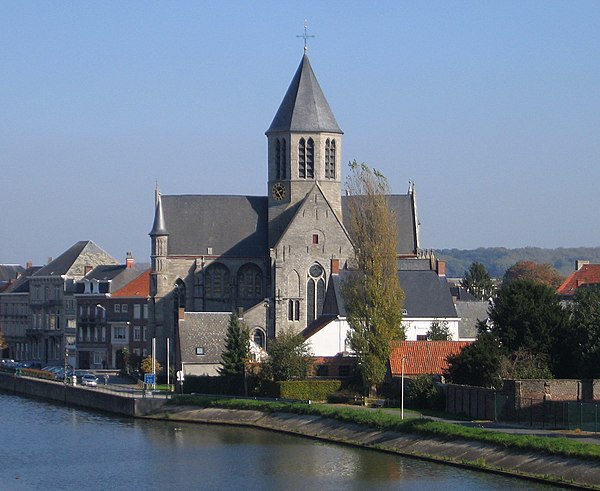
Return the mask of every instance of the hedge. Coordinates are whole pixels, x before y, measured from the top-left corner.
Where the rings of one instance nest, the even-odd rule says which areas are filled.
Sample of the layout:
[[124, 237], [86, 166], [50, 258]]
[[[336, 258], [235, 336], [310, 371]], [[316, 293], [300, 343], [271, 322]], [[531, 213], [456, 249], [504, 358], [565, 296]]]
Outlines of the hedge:
[[340, 390], [342, 383], [340, 380], [315, 380], [310, 379], [306, 380], [297, 380], [278, 382], [280, 392], [279, 397], [286, 399], [306, 400], [317, 401], [326, 401], [329, 395]]

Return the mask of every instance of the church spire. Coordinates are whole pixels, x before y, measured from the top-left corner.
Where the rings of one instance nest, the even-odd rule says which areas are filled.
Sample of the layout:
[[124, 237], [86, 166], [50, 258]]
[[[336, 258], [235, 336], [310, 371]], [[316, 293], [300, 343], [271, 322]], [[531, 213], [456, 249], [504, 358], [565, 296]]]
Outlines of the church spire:
[[339, 134], [343, 134], [322, 91], [310, 64], [308, 57], [305, 53], [276, 114], [266, 134], [277, 132], [323, 132]]
[[164, 214], [163, 212], [161, 195], [157, 184], [155, 192], [155, 200], [156, 204], [154, 221], [152, 229], [149, 235], [152, 236], [164, 235], [168, 235], [165, 223]]

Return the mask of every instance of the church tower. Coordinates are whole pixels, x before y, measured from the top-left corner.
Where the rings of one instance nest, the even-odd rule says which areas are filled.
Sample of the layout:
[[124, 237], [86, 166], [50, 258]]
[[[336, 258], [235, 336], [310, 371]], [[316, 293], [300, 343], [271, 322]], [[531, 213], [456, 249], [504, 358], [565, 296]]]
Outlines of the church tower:
[[276, 114], [266, 134], [268, 141], [268, 172], [269, 240], [271, 247], [286, 227], [298, 204], [304, 199], [317, 182], [337, 216], [341, 219], [341, 170], [342, 132], [319, 85], [308, 58], [305, 53]]

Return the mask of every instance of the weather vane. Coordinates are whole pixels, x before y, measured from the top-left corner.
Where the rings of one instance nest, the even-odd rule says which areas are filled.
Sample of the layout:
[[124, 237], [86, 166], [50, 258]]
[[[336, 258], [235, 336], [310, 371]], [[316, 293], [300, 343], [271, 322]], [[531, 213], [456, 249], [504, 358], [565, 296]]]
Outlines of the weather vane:
[[297, 35], [296, 37], [305, 39], [304, 40], [304, 50], [305, 54], [308, 51], [307, 42], [309, 38], [313, 38], [316, 36], [312, 35], [308, 35], [308, 32], [307, 21], [305, 18], [304, 23], [304, 33], [301, 35]]

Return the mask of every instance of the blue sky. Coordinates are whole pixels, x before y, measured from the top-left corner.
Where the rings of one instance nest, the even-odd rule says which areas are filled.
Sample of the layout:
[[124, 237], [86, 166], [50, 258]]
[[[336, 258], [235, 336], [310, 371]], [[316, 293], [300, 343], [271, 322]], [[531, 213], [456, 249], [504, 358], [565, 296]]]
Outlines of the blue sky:
[[149, 260], [155, 182], [164, 194], [266, 194], [266, 131], [302, 57], [303, 19], [308, 18], [310, 62], [344, 133], [343, 159], [364, 161], [386, 174], [395, 193], [405, 193], [410, 178], [416, 181], [423, 248], [600, 246], [600, 191], [600, 2], [564, 1], [323, 2], [121, 1], [86, 2], [9, 0], [0, 4], [0, 168], [2, 177], [0, 263], [44, 263], [80, 240], [92, 240], [121, 261], [130, 250], [139, 262]]

